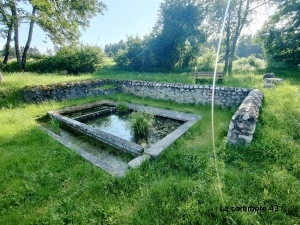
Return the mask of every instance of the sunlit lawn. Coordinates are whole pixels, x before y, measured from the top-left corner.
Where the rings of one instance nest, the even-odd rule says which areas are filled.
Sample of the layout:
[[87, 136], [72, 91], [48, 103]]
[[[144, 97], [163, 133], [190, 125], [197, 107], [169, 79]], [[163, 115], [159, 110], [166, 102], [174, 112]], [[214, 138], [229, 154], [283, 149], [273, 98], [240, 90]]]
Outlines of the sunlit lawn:
[[[21, 94], [25, 85], [40, 84], [99, 78], [131, 79], [157, 81], [193, 83], [189, 73], [147, 73], [106, 71], [88, 75], [70, 76], [22, 73], [4, 74], [5, 82], [0, 84], [0, 197], [0, 224], [227, 224], [300, 224], [300, 218], [300, 181], [300, 99], [299, 78], [295, 72], [275, 73], [291, 80], [271, 90], [263, 89], [262, 75], [240, 74], [225, 78], [223, 85], [259, 88], [264, 92], [264, 101], [255, 134], [254, 140], [250, 146], [233, 148], [224, 144], [230, 119], [236, 109], [219, 110], [215, 109], [215, 124], [217, 143], [218, 162], [221, 184], [217, 181], [212, 148], [211, 135], [210, 106], [176, 104], [170, 101], [161, 101], [127, 95], [118, 95], [57, 102], [52, 101], [39, 104], [26, 104]], [[123, 178], [112, 177], [83, 159], [79, 155], [55, 141], [37, 127], [36, 118], [45, 115], [48, 110], [99, 100], [105, 98], [199, 114], [204, 117], [195, 126], [166, 150], [158, 159], [147, 162], [140, 167], [132, 170]], [[265, 207], [266, 210], [251, 212], [239, 211], [243, 206]], [[218, 189], [220, 185], [222, 189], [223, 205]], [[202, 83], [208, 85], [209, 80]]]

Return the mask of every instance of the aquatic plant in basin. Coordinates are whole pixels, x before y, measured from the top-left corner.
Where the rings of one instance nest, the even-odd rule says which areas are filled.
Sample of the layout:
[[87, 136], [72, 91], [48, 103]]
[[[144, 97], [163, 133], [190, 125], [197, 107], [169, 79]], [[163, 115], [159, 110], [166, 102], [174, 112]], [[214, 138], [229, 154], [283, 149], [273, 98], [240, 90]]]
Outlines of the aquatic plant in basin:
[[153, 126], [154, 116], [152, 113], [148, 112], [136, 111], [137, 112], [133, 112], [130, 116], [130, 129], [133, 131], [136, 138], [145, 138], [149, 135], [149, 131], [152, 126]]

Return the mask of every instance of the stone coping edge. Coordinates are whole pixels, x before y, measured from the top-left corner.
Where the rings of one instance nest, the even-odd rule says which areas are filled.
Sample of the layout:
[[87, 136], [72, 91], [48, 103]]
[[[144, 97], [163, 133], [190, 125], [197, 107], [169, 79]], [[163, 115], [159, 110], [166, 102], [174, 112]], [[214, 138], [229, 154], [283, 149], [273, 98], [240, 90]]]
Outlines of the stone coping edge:
[[132, 168], [137, 168], [141, 163], [150, 158], [157, 158], [160, 153], [162, 152], [199, 120], [203, 117], [199, 115], [163, 109], [147, 106], [138, 105], [129, 103], [125, 103], [128, 107], [130, 109], [137, 111], [150, 112], [157, 116], [161, 116], [172, 119], [183, 121], [184, 123], [172, 132], [162, 139], [144, 151], [143, 146], [128, 141], [107, 133], [91, 127], [80, 122], [66, 117], [61, 114], [97, 107], [102, 105], [117, 106], [118, 102], [108, 100], [104, 100], [95, 102], [84, 104], [76, 106], [67, 107], [62, 109], [54, 110], [48, 112], [49, 116], [56, 119], [61, 122], [75, 129], [88, 135], [122, 150], [129, 152], [137, 156], [127, 164]]
[[126, 173], [126, 171], [122, 170], [116, 170], [115, 168], [103, 161], [99, 158], [88, 152], [68, 141], [58, 135], [47, 129], [42, 126], [39, 126], [39, 128], [45, 132], [50, 136], [65, 146], [74, 150], [78, 153], [84, 158], [88, 161], [92, 163], [94, 165], [100, 168], [110, 174], [117, 177], [121, 177], [125, 175]]

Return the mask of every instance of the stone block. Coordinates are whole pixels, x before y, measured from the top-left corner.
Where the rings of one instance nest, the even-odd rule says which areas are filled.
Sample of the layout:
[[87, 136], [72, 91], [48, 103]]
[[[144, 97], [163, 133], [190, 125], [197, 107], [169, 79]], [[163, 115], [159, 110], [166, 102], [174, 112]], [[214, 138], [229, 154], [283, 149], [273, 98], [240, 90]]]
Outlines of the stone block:
[[274, 89], [275, 87], [275, 85], [271, 83], [268, 83], [264, 84], [263, 88], [267, 88]]
[[283, 82], [285, 80], [281, 78], [266, 78], [265, 80], [267, 84], [278, 84]]
[[273, 73], [266, 73], [263, 75], [263, 79], [270, 78], [275, 78], [275, 74]]
[[248, 136], [244, 135], [238, 135], [239, 139], [243, 139], [247, 144], [250, 144], [253, 138], [253, 136], [251, 135]]

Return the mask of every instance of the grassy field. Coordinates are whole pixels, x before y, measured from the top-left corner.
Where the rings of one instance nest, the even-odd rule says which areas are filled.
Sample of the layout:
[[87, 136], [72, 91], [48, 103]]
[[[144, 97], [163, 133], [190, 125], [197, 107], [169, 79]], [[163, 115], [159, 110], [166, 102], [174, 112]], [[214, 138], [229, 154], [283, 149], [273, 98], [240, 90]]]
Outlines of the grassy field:
[[[112, 177], [83, 159], [73, 151], [61, 145], [38, 128], [36, 119], [50, 110], [102, 99], [105, 97], [96, 97], [58, 102], [51, 101], [40, 104], [26, 104], [21, 94], [25, 85], [44, 84], [66, 81], [101, 78], [135, 79], [144, 80], [189, 83], [193, 82], [188, 73], [168, 74], [122, 72], [105, 71], [92, 74], [73, 76], [22, 73], [4, 74], [5, 82], [0, 84], [0, 224], [152, 224], [300, 224], [300, 105], [299, 72], [286, 72], [276, 71], [276, 76], [286, 78], [286, 82], [272, 90], [263, 89], [262, 76], [249, 74], [236, 74], [231, 78], [225, 78], [223, 85], [258, 88], [264, 92], [264, 101], [253, 141], [248, 147], [232, 147], [224, 145], [229, 122], [236, 109], [215, 110], [215, 125], [217, 142], [218, 164], [221, 183], [218, 183], [215, 169], [211, 137], [211, 117], [210, 106], [194, 105], [183, 105], [168, 101], [161, 101], [127, 95], [108, 96], [104, 98], [199, 114], [204, 117], [181, 138], [172, 145], [157, 159], [144, 163], [141, 167], [131, 170], [125, 177], [119, 178]], [[223, 204], [217, 187], [222, 189]], [[254, 212], [249, 207], [258, 207]]]

